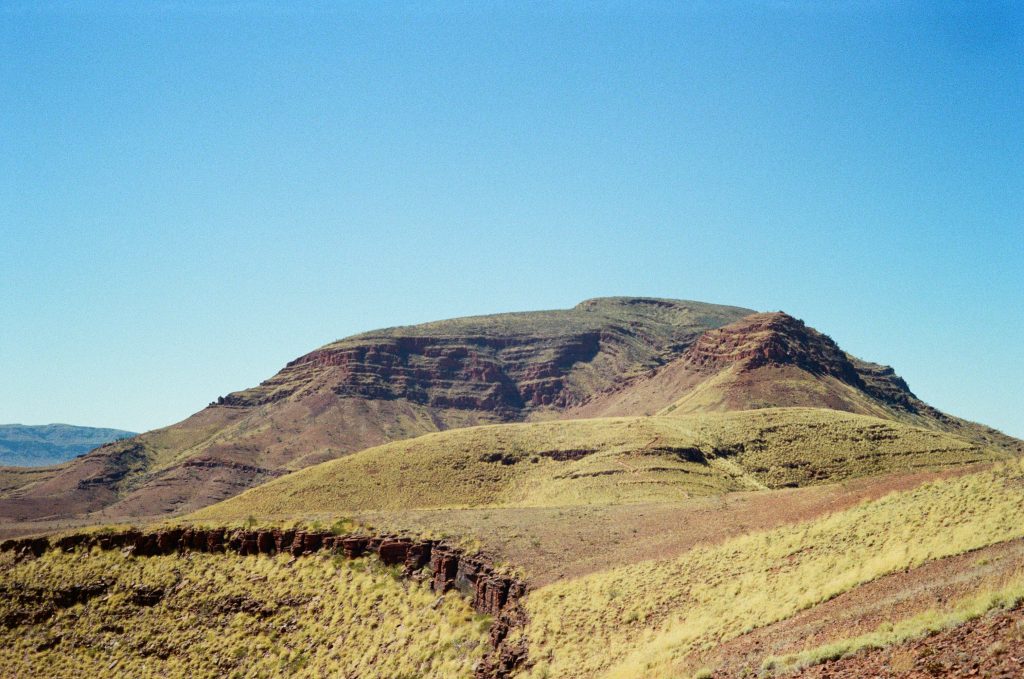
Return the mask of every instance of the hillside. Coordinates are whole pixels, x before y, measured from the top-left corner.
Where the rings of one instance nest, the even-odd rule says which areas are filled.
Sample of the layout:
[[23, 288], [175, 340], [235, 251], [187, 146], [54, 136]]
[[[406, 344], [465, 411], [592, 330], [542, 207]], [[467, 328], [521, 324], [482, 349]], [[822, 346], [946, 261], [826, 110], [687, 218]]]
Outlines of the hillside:
[[826, 604], [829, 600], [895, 574], [925, 568], [933, 572], [921, 578], [909, 578], [886, 593], [876, 592], [873, 599], [882, 605], [883, 616], [873, 638], [859, 637], [854, 624], [833, 626], [801, 656], [778, 658], [771, 655], [785, 647], [769, 635], [758, 648], [764, 663], [732, 676], [745, 676], [827, 657], [842, 645], [841, 654], [869, 644], [888, 644], [958, 623], [1005, 603], [1012, 605], [1024, 594], [1019, 548], [1012, 553], [1001, 577], [991, 581], [973, 575], [989, 566], [983, 555], [957, 564], [946, 577], [973, 583], [947, 599], [920, 598], [910, 606], [895, 607], [901, 599], [911, 599], [946, 558], [1024, 537], [1024, 508], [1020, 492], [1023, 470], [1019, 460], [993, 470], [929, 484], [801, 524], [735, 538], [716, 545], [695, 548], [680, 557], [643, 562], [549, 585], [532, 592], [527, 600], [528, 624], [517, 633], [529, 641], [531, 657], [537, 661], [523, 677], [602, 678], [704, 676], [715, 676], [716, 662], [708, 663], [707, 650]]
[[942, 413], [917, 398], [892, 368], [864, 361], [844, 352], [832, 339], [783, 312], [751, 314], [731, 324], [706, 332], [678, 358], [653, 373], [618, 389], [599, 394], [585, 404], [568, 409], [567, 417], [589, 417], [634, 414], [684, 415], [692, 413], [803, 406], [827, 408], [905, 422], [920, 427], [958, 434], [982, 445], [996, 445], [1015, 452], [1024, 452], [1021, 442], [992, 429]]
[[97, 548], [69, 553], [54, 549], [37, 559], [17, 561], [11, 552], [0, 553], [0, 672], [6, 677], [164, 677], [319, 676], [438, 677], [469, 678], [488, 649], [489, 617], [475, 613], [466, 599], [457, 595], [437, 596], [424, 581], [402, 578], [398, 569], [366, 557], [352, 561], [340, 558], [242, 557], [235, 553], [190, 553], [186, 559], [174, 554], [139, 558]]
[[[365, 449], [434, 432], [490, 424], [647, 415], [672, 417], [767, 408], [814, 407], [865, 415], [958, 436], [983, 448], [996, 447], [1011, 453], [1024, 451], [1024, 444], [991, 429], [941, 413], [918, 399], [891, 368], [863, 361], [843, 352], [830, 338], [787, 315], [685, 301], [643, 298], [605, 298], [585, 301], [572, 309], [463, 318], [369, 332], [334, 342], [298, 358], [258, 386], [223, 396], [181, 423], [108, 445], [40, 475], [2, 474], [0, 518], [10, 525], [91, 516], [96, 520], [178, 514], [199, 509], [296, 470]], [[736, 481], [716, 470], [706, 481], [717, 489], [734, 489]], [[584, 468], [596, 459], [578, 461], [596, 487], [616, 485]], [[799, 473], [789, 473], [792, 483], [806, 482]], [[669, 494], [682, 492], [695, 475]]]
[[[999, 621], [1024, 598], [1024, 516], [1020, 499], [1024, 468], [1015, 460], [973, 473], [936, 476], [854, 504], [841, 504], [767, 529], [748, 524], [734, 535], [717, 535], [714, 528], [726, 526], [728, 493], [708, 517], [713, 532], [680, 552], [617, 562], [608, 542], [613, 530], [629, 532], [627, 523], [604, 524], [605, 539], [595, 546], [606, 559], [589, 573], [536, 584], [519, 603], [525, 609], [502, 636], [504, 648], [518, 650], [503, 671], [486, 677], [770, 677], [805, 667], [809, 677], [820, 661], [850, 655], [848, 677], [879, 661], [864, 649], [889, 648], [889, 656], [927, 668], [927, 650], [908, 652], [910, 646], [935, 648], [937, 667], [956, 666], [969, 652], [996, 665], [1017, 662], [996, 647], [978, 646], [997, 637], [981, 616]], [[379, 558], [349, 551], [348, 542], [364, 544], [366, 539], [290, 530], [193, 530], [165, 529], [154, 534], [106, 530], [91, 534], [92, 548], [78, 535], [55, 540], [38, 557], [5, 547], [0, 552], [0, 587], [9, 594], [0, 606], [0, 664], [31, 676], [76, 676], [87, 670], [99, 676], [292, 675], [478, 677], [488, 638], [494, 639], [495, 619], [472, 614], [457, 585], [463, 569], [444, 567], [445, 552], [430, 558], [429, 573], [409, 567], [412, 550], [403, 551], [404, 572], [379, 539]], [[565, 561], [591, 546], [576, 538], [555, 542]], [[428, 591], [438, 573], [451, 573], [453, 591], [440, 598]], [[797, 505], [794, 494], [818, 488], [748, 493]], [[695, 506], [692, 501], [659, 503], [684, 518]], [[492, 508], [491, 533], [500, 525], [502, 508]], [[206, 548], [215, 531], [225, 541], [219, 549]], [[564, 523], [571, 513], [559, 506], [551, 517]], [[284, 539], [293, 547], [275, 553], [274, 542]], [[653, 505], [625, 505], [643, 516]], [[525, 544], [523, 552], [542, 551], [548, 546]], [[636, 544], [650, 538], [633, 534], [626, 539]], [[120, 537], [134, 542], [102, 545]]]
[[538, 507], [677, 501], [693, 497], [739, 491], [833, 483], [853, 478], [998, 460], [1007, 456], [1001, 449], [981, 447], [955, 436], [871, 417], [823, 409], [797, 408], [669, 417], [610, 418], [482, 426], [432, 434], [372, 448], [290, 474], [195, 513], [193, 519], [215, 521], [240, 521], [247, 517], [303, 519], [313, 512], [341, 515], [368, 510], [401, 510], [475, 506]]
[[10, 424], [0, 426], [0, 466], [44, 466], [62, 463], [108, 442], [133, 436], [134, 432], [112, 429], [76, 426], [63, 424], [31, 425]]
[[608, 298], [585, 301], [572, 309], [472, 317], [376, 331], [337, 341], [300, 357], [256, 387], [223, 396], [183, 422], [93, 451], [87, 456], [59, 468], [47, 478], [0, 497], [0, 519], [15, 521], [76, 516], [103, 509], [105, 517], [150, 515], [194, 509], [228, 497], [281, 474], [374, 445], [456, 427], [548, 416], [671, 361], [704, 332], [750, 314], [750, 310], [695, 302], [641, 298]]

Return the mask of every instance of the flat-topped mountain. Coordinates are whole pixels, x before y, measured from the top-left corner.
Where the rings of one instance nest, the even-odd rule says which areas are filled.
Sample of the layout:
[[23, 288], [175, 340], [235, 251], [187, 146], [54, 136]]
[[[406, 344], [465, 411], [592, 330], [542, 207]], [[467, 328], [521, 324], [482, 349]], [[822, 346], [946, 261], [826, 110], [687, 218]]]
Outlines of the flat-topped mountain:
[[223, 396], [183, 422], [96, 450], [26, 488], [7, 492], [0, 502], [0, 516], [12, 520], [67, 516], [108, 508], [107, 515], [145, 515], [195, 509], [282, 474], [375, 445], [457, 427], [555, 417], [568, 406], [583, 403], [594, 394], [618, 387], [675, 359], [703, 333], [751, 314], [752, 310], [697, 302], [643, 298], [605, 298], [585, 301], [572, 309], [470, 317], [376, 331], [345, 338], [302, 356], [256, 387]]
[[374, 331], [339, 340], [297, 358], [261, 385], [222, 396], [184, 422], [102, 447], [45, 475], [0, 484], [0, 517], [12, 521], [74, 516], [103, 509], [106, 517], [153, 515], [197, 509], [289, 472], [381, 444], [443, 430], [485, 424], [608, 416], [667, 415], [780, 407], [816, 407], [858, 413], [955, 434], [980, 445], [1016, 450], [1021, 443], [987, 428], [947, 416], [918, 400], [891, 368], [862, 361], [843, 352], [831, 339], [788, 315], [678, 300], [617, 297], [588, 300], [571, 309], [470, 317]]
[[502, 419], [515, 420], [544, 409], [558, 409], [577, 404], [631, 376], [657, 367], [679, 354], [704, 332], [751, 314], [751, 310], [692, 302], [643, 298], [605, 298], [588, 300], [569, 310], [514, 313], [454, 319], [364, 333], [329, 344], [289, 363], [280, 373], [256, 387], [220, 398], [216, 404], [248, 407], [278, 402], [294, 395], [308, 396], [324, 377], [330, 379], [329, 391], [336, 396], [386, 401], [401, 400], [438, 409], [485, 412]]

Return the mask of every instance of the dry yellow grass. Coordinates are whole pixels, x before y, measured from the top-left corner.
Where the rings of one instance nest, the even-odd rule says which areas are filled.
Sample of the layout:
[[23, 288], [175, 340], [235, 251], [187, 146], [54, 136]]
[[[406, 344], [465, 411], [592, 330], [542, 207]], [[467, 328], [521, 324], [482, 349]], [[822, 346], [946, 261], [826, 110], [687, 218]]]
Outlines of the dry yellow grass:
[[808, 523], [740, 537], [714, 547], [697, 549], [677, 559], [642, 563], [555, 584], [533, 592], [527, 600], [530, 622], [524, 632], [531, 644], [531, 657], [539, 661], [526, 677], [675, 677], [678, 660], [691, 650], [708, 646], [786, 617], [882, 575], [929, 561], [1024, 535], [1024, 465], [1018, 459], [984, 472], [929, 484]]
[[891, 647], [910, 640], [955, 627], [997, 609], [1012, 609], [1024, 600], [1024, 572], [1003, 587], [987, 591], [955, 602], [942, 610], [932, 609], [902, 620], [888, 621], [869, 633], [806, 649], [800, 652], [781, 656], [772, 656], [765, 659], [761, 670], [778, 674], [785, 674], [812, 665], [852, 655], [862, 650]]
[[[168, 677], [471, 677], [473, 666], [487, 650], [487, 619], [476, 615], [461, 597], [449, 594], [440, 603], [427, 586], [399, 578], [374, 559], [306, 558], [290, 563], [288, 558], [201, 554], [140, 558], [98, 550], [68, 554], [52, 551], [37, 559], [13, 565], [9, 552], [0, 557], [0, 618], [9, 624], [0, 625], [0, 674], [6, 677], [77, 677], [86, 676]], [[85, 601], [64, 607], [59, 598], [71, 587], [102, 586], [102, 591]], [[164, 595], [152, 605], [140, 604], [137, 597], [160, 590]], [[55, 612], [49, 620], [33, 622], [33, 615], [52, 607]]]
[[314, 511], [318, 513], [480, 506], [535, 507], [676, 501], [695, 496], [754, 489], [831, 482], [859, 476], [1000, 459], [1005, 453], [975, 446], [956, 437], [875, 418], [822, 409], [792, 408], [674, 417], [608, 418], [483, 426], [442, 432], [380, 446], [296, 472], [194, 513], [201, 520], [237, 520], [252, 515], [261, 518], [300, 518]]

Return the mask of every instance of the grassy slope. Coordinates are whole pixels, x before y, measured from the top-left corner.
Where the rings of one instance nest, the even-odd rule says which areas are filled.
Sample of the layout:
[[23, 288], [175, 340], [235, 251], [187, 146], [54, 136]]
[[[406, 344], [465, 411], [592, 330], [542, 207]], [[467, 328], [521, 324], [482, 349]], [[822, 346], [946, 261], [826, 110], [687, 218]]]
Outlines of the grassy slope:
[[955, 437], [848, 413], [813, 409], [771, 409], [684, 417], [616, 418], [486, 426], [438, 433], [377, 447], [291, 474], [199, 511], [193, 517], [205, 520], [237, 520], [252, 515], [262, 518], [300, 518], [311, 512], [483, 506], [559, 506], [668, 501], [730, 491], [820, 483], [871, 474], [998, 459], [1002, 453], [980, 449]]
[[0, 467], [0, 496], [6, 492], [30, 487], [31, 485], [47, 478], [53, 473], [53, 469], [45, 467], [41, 468], [29, 467]]
[[551, 585], [532, 593], [527, 602], [531, 621], [525, 632], [531, 642], [531, 657], [540, 660], [528, 677], [675, 677], [679, 659], [696, 648], [714, 644], [781, 619], [887, 573], [1024, 535], [1024, 505], [1021, 501], [1024, 465], [1017, 459], [991, 470], [929, 484], [801, 525], [743, 536], [713, 547], [699, 548], [676, 559], [646, 562]]
[[[6, 592], [0, 599], [0, 619], [45, 608], [64, 587], [109, 582], [109, 589], [86, 602], [58, 609], [48, 622], [0, 625], [0, 667], [4, 676], [260, 677], [297, 676], [470, 677], [474, 663], [486, 652], [486, 620], [476, 616], [461, 597], [447, 595], [440, 604], [426, 586], [399, 579], [375, 560], [301, 559], [291, 565], [287, 557], [245, 557], [203, 554], [142, 558], [95, 550], [89, 554], [49, 552], [40, 559], [12, 565], [9, 552], [0, 563], [0, 585]], [[153, 606], [134, 603], [131, 597], [141, 588], [163, 588], [167, 595]]]
[[767, 657], [762, 666], [762, 671], [773, 671], [778, 674], [785, 674], [828, 661], [851, 656], [866, 649], [880, 649], [892, 647], [967, 623], [995, 610], [1010, 610], [1019, 606], [1024, 599], [1024, 573], [1020, 573], [1003, 586], [989, 590], [973, 596], [964, 597], [941, 609], [933, 608], [913, 616], [887, 622], [871, 632], [812, 647], [798, 653]]

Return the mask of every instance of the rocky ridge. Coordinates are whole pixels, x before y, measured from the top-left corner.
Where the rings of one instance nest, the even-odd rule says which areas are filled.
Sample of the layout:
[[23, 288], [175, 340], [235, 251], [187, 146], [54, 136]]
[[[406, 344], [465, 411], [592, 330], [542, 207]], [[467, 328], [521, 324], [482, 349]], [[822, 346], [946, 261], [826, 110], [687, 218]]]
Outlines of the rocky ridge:
[[813, 374], [830, 375], [861, 389], [864, 384], [847, 354], [841, 350], [831, 338], [806, 325], [800, 320], [781, 312], [752, 314], [732, 324], [706, 332], [685, 352], [681, 361], [704, 371], [716, 371], [735, 365], [746, 371], [769, 365], [794, 365]]
[[334, 342], [291, 361], [278, 374], [254, 388], [221, 397], [210, 406], [254, 407], [301, 395], [316, 375], [329, 374], [329, 390], [337, 396], [382, 400], [402, 399], [432, 408], [487, 411], [507, 420], [522, 419], [535, 409], [568, 407], [583, 402], [594, 393], [618, 383], [627, 375], [655, 369], [683, 352], [702, 332], [745, 316], [750, 310], [685, 301], [644, 298], [602, 298], [584, 301], [571, 310], [504, 314], [458, 319], [369, 332]]
[[893, 368], [859, 359], [841, 349], [832, 338], [784, 312], [754, 313], [732, 323], [706, 331], [677, 358], [648, 375], [638, 377], [626, 385], [595, 395], [588, 403], [568, 411], [570, 417], [620, 416], [638, 413], [659, 414], [749, 410], [778, 407], [820, 407], [895, 420], [923, 428], [956, 434], [983, 446], [994, 446], [1013, 453], [1024, 453], [1024, 443], [988, 427], [948, 415], [920, 400]]

